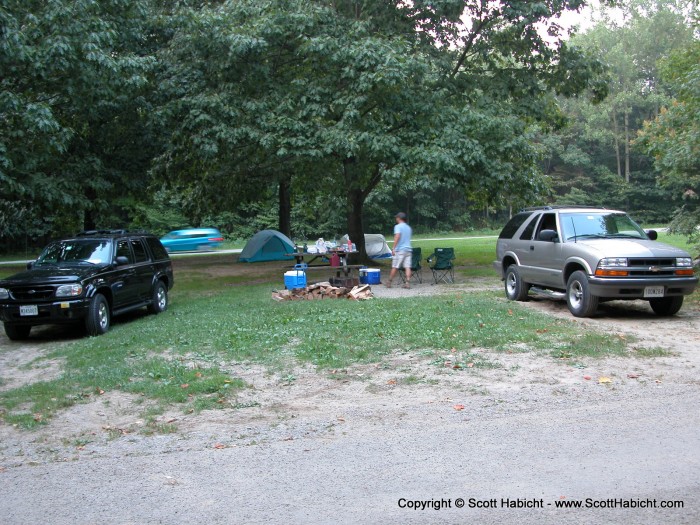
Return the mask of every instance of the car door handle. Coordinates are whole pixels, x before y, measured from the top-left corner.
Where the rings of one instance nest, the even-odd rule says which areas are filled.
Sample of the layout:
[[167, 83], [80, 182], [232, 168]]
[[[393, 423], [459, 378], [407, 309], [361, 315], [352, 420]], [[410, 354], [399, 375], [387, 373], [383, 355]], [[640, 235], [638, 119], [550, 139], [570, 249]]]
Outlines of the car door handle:
[[531, 245], [530, 247], [530, 251], [534, 251], [535, 248], [534, 245]]

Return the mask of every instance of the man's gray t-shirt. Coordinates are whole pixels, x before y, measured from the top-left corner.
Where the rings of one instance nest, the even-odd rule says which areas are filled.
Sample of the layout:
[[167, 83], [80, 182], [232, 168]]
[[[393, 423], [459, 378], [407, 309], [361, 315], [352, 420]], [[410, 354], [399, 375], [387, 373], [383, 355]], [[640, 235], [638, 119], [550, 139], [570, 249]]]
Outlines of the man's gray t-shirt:
[[396, 224], [394, 228], [394, 234], [400, 234], [399, 240], [397, 244], [394, 248], [396, 252], [405, 251], [412, 252], [411, 240], [412, 234], [412, 230], [410, 226], [406, 223], [402, 223]]

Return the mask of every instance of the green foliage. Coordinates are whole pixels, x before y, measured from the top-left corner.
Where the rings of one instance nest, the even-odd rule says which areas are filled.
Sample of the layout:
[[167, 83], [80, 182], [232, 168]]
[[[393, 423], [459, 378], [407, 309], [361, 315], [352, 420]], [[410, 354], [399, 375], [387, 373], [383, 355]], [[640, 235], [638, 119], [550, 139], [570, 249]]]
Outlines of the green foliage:
[[545, 168], [553, 179], [558, 202], [577, 204], [595, 204], [626, 209], [639, 219], [667, 221], [672, 214], [673, 202], [670, 187], [658, 187], [652, 169], [652, 159], [648, 151], [636, 147], [634, 140], [644, 121], [654, 117], [662, 106], [668, 103], [674, 87], [659, 74], [658, 61], [676, 49], [683, 48], [693, 40], [692, 30], [682, 9], [683, 2], [635, 0], [625, 3], [622, 9], [626, 16], [622, 24], [605, 17], [605, 11], [597, 25], [587, 32], [572, 39], [576, 45], [600, 56], [609, 66], [609, 96], [602, 102], [585, 99], [560, 100], [562, 110], [569, 118], [569, 126], [539, 140], [548, 151]]
[[146, 168], [152, 153], [152, 139], [146, 126], [148, 77], [154, 66], [154, 59], [143, 52], [143, 43], [146, 39], [149, 2], [62, 0], [43, 2], [8, 0], [0, 10], [0, 116], [0, 185], [0, 237], [67, 232], [82, 228], [83, 223], [114, 225], [119, 216], [116, 198], [138, 194], [147, 187]]
[[640, 134], [639, 143], [654, 158], [655, 166], [659, 173], [660, 184], [670, 192], [675, 203], [679, 206], [671, 225], [672, 230], [687, 235], [696, 242], [700, 237], [697, 227], [700, 221], [700, 118], [700, 42], [696, 41], [690, 46], [673, 54], [663, 65], [664, 76], [675, 89], [676, 98], [669, 106], [664, 108], [654, 120], [647, 123], [644, 129]]
[[[166, 151], [157, 164], [157, 172], [176, 189], [213, 197], [195, 199], [199, 214], [221, 211], [245, 185], [273, 187], [281, 176], [292, 176], [294, 187], [312, 188], [307, 202], [316, 203], [316, 190], [345, 199], [335, 215], [344, 218], [350, 236], [361, 237], [365, 204], [384, 179], [396, 184], [411, 178], [457, 183], [479, 208], [518, 197], [527, 201], [541, 192], [543, 185], [536, 169], [538, 152], [529, 139], [527, 122], [557, 120], [547, 90], [554, 88], [565, 94], [579, 93], [601, 72], [596, 62], [574, 47], [547, 46], [535, 28], [563, 10], [578, 8], [582, 2], [566, 2], [548, 6], [526, 2], [505, 2], [484, 7], [481, 2], [409, 3], [333, 3], [239, 1], [176, 11], [173, 19], [176, 31], [169, 47], [162, 52], [165, 102], [158, 115], [170, 133]], [[463, 9], [475, 20], [468, 34], [460, 34], [459, 14]], [[321, 215], [317, 231], [334, 225]], [[559, 36], [558, 27], [549, 23], [551, 36]], [[299, 233], [307, 234], [307, 225], [300, 225]]]

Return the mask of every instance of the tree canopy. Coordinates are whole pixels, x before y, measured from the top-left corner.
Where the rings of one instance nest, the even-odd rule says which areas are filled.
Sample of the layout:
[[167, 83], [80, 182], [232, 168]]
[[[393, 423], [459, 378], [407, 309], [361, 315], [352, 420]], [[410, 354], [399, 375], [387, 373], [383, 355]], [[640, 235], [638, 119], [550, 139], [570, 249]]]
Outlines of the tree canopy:
[[[467, 225], [474, 210], [506, 210], [555, 198], [582, 203], [604, 197], [662, 217], [671, 200], [647, 198], [656, 190], [676, 194], [694, 167], [681, 165], [684, 151], [667, 129], [684, 130], [683, 141], [692, 145], [694, 118], [673, 109], [693, 107], [693, 32], [683, 20], [680, 0], [634, 0], [627, 3], [627, 19], [620, 25], [608, 20], [580, 37], [570, 38], [560, 21], [563, 13], [580, 11], [587, 3], [581, 0], [534, 1], [430, 0], [372, 2], [357, 0], [223, 0], [164, 2], [160, 0], [54, 0], [50, 2], [6, 0], [0, 10], [0, 242], [56, 235], [92, 227], [142, 226], [159, 232], [180, 226], [207, 224], [240, 236], [271, 226], [295, 236], [348, 233], [361, 246], [367, 228], [389, 227], [400, 206], [427, 227], [450, 229]], [[658, 117], [638, 143], [634, 139], [643, 122]], [[653, 162], [662, 173], [663, 189], [654, 188]]]

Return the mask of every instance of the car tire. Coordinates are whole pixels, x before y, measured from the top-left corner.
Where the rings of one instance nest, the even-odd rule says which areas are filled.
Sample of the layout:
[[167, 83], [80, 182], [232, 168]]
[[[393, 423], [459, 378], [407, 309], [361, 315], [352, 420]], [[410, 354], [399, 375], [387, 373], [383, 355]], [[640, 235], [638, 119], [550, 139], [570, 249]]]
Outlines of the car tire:
[[4, 323], [4, 329], [6, 334], [9, 339], [15, 341], [26, 340], [29, 336], [31, 330], [31, 326], [25, 325], [17, 325], [9, 323]]
[[506, 296], [509, 300], [518, 301], [526, 301], [528, 298], [528, 292], [530, 287], [529, 283], [524, 282], [520, 274], [520, 269], [514, 264], [507, 268], [505, 276], [505, 290]]
[[671, 297], [657, 298], [649, 300], [650, 305], [655, 314], [662, 316], [671, 316], [677, 313], [680, 309], [684, 300], [684, 296], [673, 296]]
[[571, 313], [577, 317], [590, 317], [596, 312], [600, 298], [591, 294], [589, 289], [588, 282], [586, 275], [583, 271], [576, 271], [572, 273], [567, 282], [566, 297], [567, 305]]
[[151, 303], [148, 307], [148, 311], [153, 314], [158, 314], [163, 312], [167, 310], [168, 304], [168, 293], [166, 287], [162, 281], [158, 281], [154, 286], [152, 294]]
[[110, 327], [110, 320], [111, 316], [108, 302], [103, 294], [96, 294], [92, 299], [88, 308], [88, 314], [86, 318], [86, 328], [88, 335], [93, 336], [101, 335], [107, 332]]

